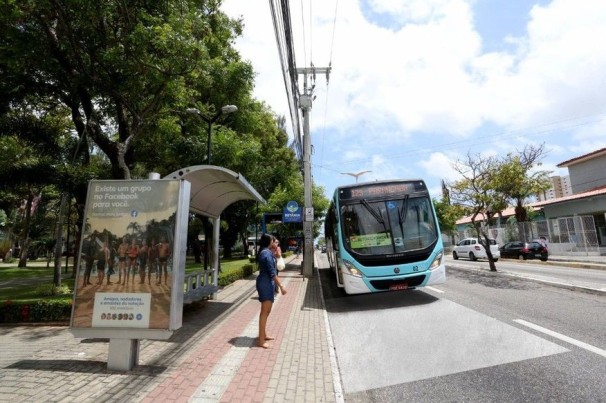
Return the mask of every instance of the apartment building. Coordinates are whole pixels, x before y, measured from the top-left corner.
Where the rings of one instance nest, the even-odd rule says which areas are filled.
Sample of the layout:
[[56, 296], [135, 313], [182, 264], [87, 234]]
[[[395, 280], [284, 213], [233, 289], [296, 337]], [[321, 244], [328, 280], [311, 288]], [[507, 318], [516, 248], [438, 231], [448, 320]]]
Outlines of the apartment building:
[[538, 201], [543, 201], [556, 199], [572, 195], [573, 193], [569, 175], [565, 176], [554, 176], [550, 177], [551, 185], [550, 189], [549, 189], [538, 195], [537, 194]]

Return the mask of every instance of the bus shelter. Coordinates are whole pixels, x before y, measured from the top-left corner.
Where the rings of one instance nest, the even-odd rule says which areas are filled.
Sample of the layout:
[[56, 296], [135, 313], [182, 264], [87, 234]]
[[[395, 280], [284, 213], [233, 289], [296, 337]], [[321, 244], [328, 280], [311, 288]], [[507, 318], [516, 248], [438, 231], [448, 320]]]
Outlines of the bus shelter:
[[190, 182], [191, 188], [189, 208], [190, 212], [200, 214], [211, 219], [213, 228], [212, 232], [209, 264], [213, 273], [213, 285], [218, 286], [219, 256], [219, 244], [220, 214], [232, 203], [243, 200], [251, 200], [266, 203], [265, 199], [254, 189], [242, 175], [222, 167], [210, 165], [198, 165], [180, 169], [164, 177], [163, 179], [182, 179]]
[[[86, 221], [89, 226], [88, 246], [93, 245], [95, 259], [100, 263], [98, 287], [92, 292], [84, 286], [75, 287], [73, 309], [70, 328], [75, 337], [109, 337], [108, 370], [129, 370], [137, 364], [140, 339], [167, 339], [182, 325], [182, 306], [185, 296], [183, 290], [185, 255], [185, 230], [188, 220], [188, 213], [192, 212], [207, 216], [212, 222], [212, 232], [209, 257], [211, 267], [205, 271], [204, 276], [212, 275], [212, 290], [208, 295], [215, 292], [218, 285], [220, 216], [227, 206], [241, 200], [265, 201], [253, 187], [240, 174], [218, 166], [200, 165], [180, 169], [161, 179], [158, 174], [150, 174], [149, 180], [96, 180], [89, 183], [86, 210]], [[144, 271], [139, 283], [135, 281], [136, 263], [120, 274], [124, 274], [124, 280], [118, 288], [107, 279], [107, 284], [103, 284], [103, 276], [109, 255], [109, 239], [114, 235], [127, 233], [132, 223], [132, 247], [139, 253], [134, 226], [145, 227], [149, 222], [171, 220], [175, 223], [163, 225], [162, 231], [168, 231], [174, 236], [168, 243], [161, 241], [164, 246], [163, 254], [172, 243], [173, 251], [172, 269], [164, 268], [164, 288], [158, 289], [150, 287], [150, 274], [148, 274], [148, 287], [144, 286]], [[85, 276], [86, 270], [77, 273]], [[132, 282], [128, 279], [132, 270]]]

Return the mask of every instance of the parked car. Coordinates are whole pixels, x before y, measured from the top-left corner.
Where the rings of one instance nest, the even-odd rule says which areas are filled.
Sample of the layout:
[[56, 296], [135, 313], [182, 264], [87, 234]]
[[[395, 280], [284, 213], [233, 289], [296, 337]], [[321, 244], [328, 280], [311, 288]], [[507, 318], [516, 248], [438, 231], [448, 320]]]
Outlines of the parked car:
[[513, 241], [505, 244], [500, 249], [501, 257], [508, 258], [513, 258], [522, 260], [531, 259], [539, 259], [543, 261], [548, 261], [548, 248], [536, 241], [529, 242]]
[[[479, 240], [476, 238], [465, 238], [456, 244], [453, 250], [453, 259], [468, 258], [474, 261], [478, 259], [487, 259], [487, 255], [484, 246], [484, 240]], [[496, 240], [490, 238], [490, 250], [494, 261], [498, 261], [501, 255]]]

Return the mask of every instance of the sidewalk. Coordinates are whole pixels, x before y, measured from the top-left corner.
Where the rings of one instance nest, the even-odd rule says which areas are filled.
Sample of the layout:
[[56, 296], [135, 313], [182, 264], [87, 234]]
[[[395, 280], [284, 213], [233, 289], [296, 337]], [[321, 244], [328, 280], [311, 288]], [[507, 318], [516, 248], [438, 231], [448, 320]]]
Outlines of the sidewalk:
[[595, 269], [606, 270], [606, 256], [600, 256], [592, 255], [588, 256], [584, 255], [576, 255], [572, 256], [564, 255], [550, 255], [547, 263], [558, 265], [565, 265], [574, 267], [585, 268], [590, 268]]
[[44, 326], [26, 326], [0, 327], [0, 402], [139, 402], [280, 402], [284, 401], [309, 402], [328, 402], [343, 401], [332, 341], [317, 274], [309, 280], [300, 275], [300, 258], [288, 257], [286, 270], [279, 274], [288, 291], [286, 295], [278, 295], [268, 322], [268, 333], [275, 336], [271, 349], [256, 348], [260, 304], [256, 298], [255, 277], [239, 281], [219, 291], [216, 298], [184, 313], [183, 326], [167, 341], [141, 340], [138, 365], [130, 372], [107, 371], [108, 339], [75, 339], [66, 327]]

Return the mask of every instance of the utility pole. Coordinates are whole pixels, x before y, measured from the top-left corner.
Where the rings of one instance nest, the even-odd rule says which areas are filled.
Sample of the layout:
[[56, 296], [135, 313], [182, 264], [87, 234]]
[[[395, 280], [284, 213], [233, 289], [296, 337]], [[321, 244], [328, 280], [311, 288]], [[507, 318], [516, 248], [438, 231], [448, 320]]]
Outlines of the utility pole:
[[311, 68], [297, 68], [296, 71], [304, 76], [304, 84], [303, 93], [299, 98], [299, 105], [303, 114], [303, 158], [304, 180], [304, 213], [303, 222], [304, 242], [303, 265], [303, 275], [308, 278], [313, 276], [313, 230], [314, 212], [312, 200], [311, 150], [311, 139], [309, 129], [309, 115], [311, 110], [313, 98], [313, 89], [315, 85], [308, 87], [308, 77], [310, 74], [315, 82], [316, 73], [325, 73], [328, 83], [328, 79], [331, 67], [323, 68], [309, 67]]

